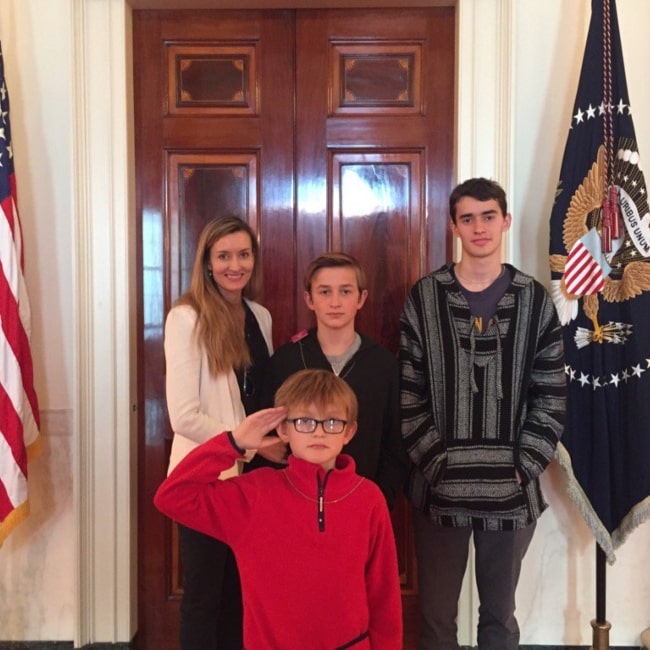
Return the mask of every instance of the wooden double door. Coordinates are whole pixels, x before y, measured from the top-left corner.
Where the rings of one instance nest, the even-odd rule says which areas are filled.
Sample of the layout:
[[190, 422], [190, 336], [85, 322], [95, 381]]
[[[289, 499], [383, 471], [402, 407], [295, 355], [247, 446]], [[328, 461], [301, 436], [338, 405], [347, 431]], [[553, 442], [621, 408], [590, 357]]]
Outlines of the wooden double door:
[[[134, 67], [138, 248], [138, 304], [140, 415], [139, 438], [138, 648], [149, 650], [177, 648], [178, 608], [181, 587], [174, 527], [152, 507], [153, 493], [165, 476], [171, 437], [164, 392], [163, 324], [171, 304], [188, 286], [198, 233], [207, 219], [234, 213], [246, 219], [259, 235], [264, 276], [264, 303], [273, 315], [275, 345], [281, 344], [312, 321], [302, 299], [302, 274], [309, 260], [326, 250], [343, 250], [356, 256], [367, 270], [369, 297], [358, 319], [358, 328], [397, 353], [399, 315], [409, 287], [422, 275], [446, 261], [450, 253], [446, 208], [453, 172], [454, 9], [442, 7], [428, 9], [221, 11], [134, 11]], [[409, 510], [403, 498], [393, 515], [404, 594], [415, 593]]]

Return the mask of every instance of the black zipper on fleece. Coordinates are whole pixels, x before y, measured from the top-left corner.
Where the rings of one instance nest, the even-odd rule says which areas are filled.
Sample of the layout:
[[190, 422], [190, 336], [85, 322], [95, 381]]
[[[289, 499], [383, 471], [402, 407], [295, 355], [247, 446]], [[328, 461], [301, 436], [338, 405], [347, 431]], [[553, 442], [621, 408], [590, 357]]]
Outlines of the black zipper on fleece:
[[317, 516], [319, 532], [325, 532], [325, 513], [324, 511], [325, 499], [324, 495], [325, 489], [331, 470], [329, 470], [325, 475], [322, 482], [319, 474], [317, 474], [318, 493], [317, 506], [318, 509]]

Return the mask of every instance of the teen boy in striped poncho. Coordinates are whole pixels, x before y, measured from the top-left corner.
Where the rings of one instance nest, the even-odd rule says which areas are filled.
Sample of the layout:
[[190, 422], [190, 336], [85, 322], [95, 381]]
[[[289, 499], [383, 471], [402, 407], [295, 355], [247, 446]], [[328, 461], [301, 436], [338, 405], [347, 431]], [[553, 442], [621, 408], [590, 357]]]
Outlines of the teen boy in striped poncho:
[[515, 617], [515, 593], [522, 561], [533, 534], [536, 521], [546, 506], [537, 480], [552, 458], [563, 428], [566, 389], [561, 331], [552, 300], [540, 283], [512, 266], [501, 263], [502, 234], [511, 226], [504, 190], [496, 183], [485, 179], [471, 179], [455, 188], [450, 197], [451, 228], [462, 244], [461, 262], [443, 267], [420, 280], [410, 291], [401, 318], [401, 396], [402, 434], [413, 464], [407, 493], [415, 507], [414, 522], [421, 609], [420, 648], [441, 650], [458, 649], [455, 618], [472, 533], [476, 552], [476, 575], [479, 597], [478, 643], [480, 650], [517, 650], [520, 632]]

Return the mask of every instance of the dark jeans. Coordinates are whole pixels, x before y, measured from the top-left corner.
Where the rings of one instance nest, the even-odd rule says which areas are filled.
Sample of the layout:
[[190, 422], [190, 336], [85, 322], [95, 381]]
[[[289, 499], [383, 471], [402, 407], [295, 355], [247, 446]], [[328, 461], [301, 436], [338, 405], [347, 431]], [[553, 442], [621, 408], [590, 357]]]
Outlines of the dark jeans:
[[232, 550], [225, 544], [209, 536], [179, 525], [179, 536], [181, 559], [183, 570], [184, 591], [180, 609], [180, 650], [243, 650], [242, 628], [242, 598], [238, 570]]
[[468, 558], [470, 536], [474, 536], [476, 579], [479, 597], [479, 615], [477, 638], [479, 650], [517, 650], [519, 646], [519, 629], [515, 616], [515, 593], [520, 574], [522, 561], [532, 538], [535, 527], [534, 523], [524, 529], [515, 531], [474, 531], [470, 528], [446, 528], [433, 524], [426, 515], [414, 508], [413, 515], [415, 544], [418, 569], [420, 618], [419, 650], [458, 650], [457, 625], [458, 602]]

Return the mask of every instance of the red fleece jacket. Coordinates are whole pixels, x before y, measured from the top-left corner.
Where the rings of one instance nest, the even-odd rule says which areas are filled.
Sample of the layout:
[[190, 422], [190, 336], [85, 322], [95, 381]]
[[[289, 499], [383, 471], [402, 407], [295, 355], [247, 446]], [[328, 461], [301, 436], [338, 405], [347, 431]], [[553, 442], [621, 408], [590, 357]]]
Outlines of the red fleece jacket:
[[222, 540], [231, 546], [236, 556], [242, 584], [244, 607], [244, 639], [246, 650], [333, 650], [337, 648], [396, 650], [402, 649], [402, 624], [400, 592], [394, 535], [385, 500], [377, 486], [356, 474], [354, 460], [345, 454], [338, 457], [336, 468], [327, 473], [319, 466], [290, 456], [288, 469], [280, 471], [265, 468], [227, 480], [218, 480], [219, 473], [241, 456], [224, 433], [213, 438], [188, 454], [161, 485], [154, 498], [156, 507], [175, 521]]

